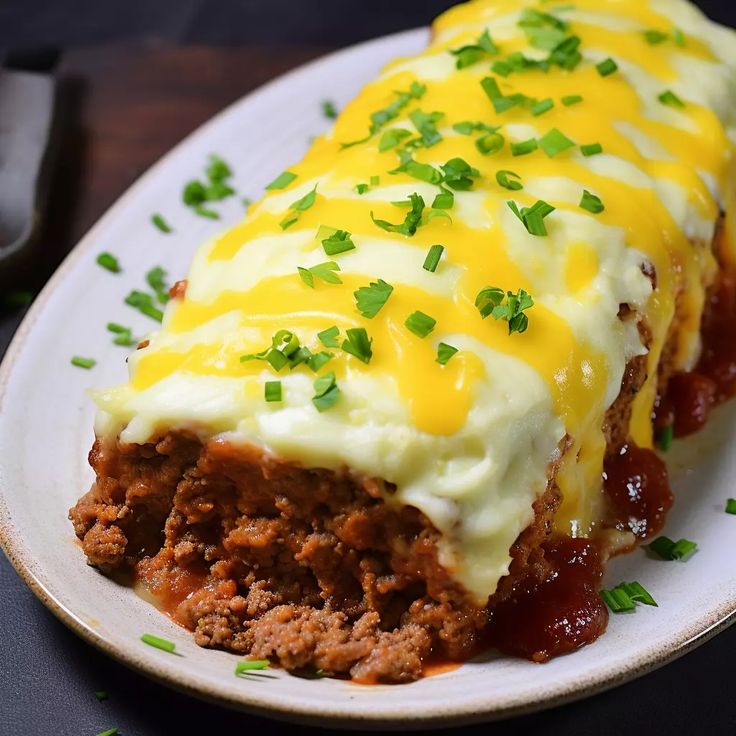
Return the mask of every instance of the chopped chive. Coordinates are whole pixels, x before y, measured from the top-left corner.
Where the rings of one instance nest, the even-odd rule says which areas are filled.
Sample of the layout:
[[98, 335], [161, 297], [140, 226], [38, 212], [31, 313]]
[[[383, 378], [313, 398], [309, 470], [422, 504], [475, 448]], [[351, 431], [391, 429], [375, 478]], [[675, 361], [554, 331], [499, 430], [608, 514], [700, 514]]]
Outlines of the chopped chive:
[[673, 32], [673, 39], [677, 46], [681, 47], [685, 47], [686, 43], [685, 35], [682, 30], [676, 28]]
[[438, 194], [437, 194], [432, 204], [432, 209], [440, 209], [444, 210], [453, 208], [454, 204], [454, 195], [451, 191], [442, 189], [444, 190]]
[[635, 581], [630, 583], [621, 583], [618, 587], [624, 590], [631, 600], [651, 606], [658, 607], [657, 604], [651, 595], [640, 583]]
[[312, 207], [316, 200], [317, 192], [317, 187], [316, 184], [314, 188], [300, 199], [291, 204], [291, 208], [298, 211], [303, 211]]
[[517, 191], [523, 188], [519, 175], [512, 171], [506, 170], [499, 170], [496, 174], [496, 179], [498, 184], [506, 189], [513, 191]]
[[547, 155], [551, 158], [566, 150], [575, 146], [575, 143], [555, 127], [538, 140], [539, 147], [543, 149]]
[[658, 438], [658, 442], [660, 449], [664, 452], [668, 451], [671, 447], [674, 436], [674, 429], [673, 425], [669, 425], [662, 428], [659, 434]]
[[596, 69], [597, 69], [600, 76], [605, 77], [610, 75], [614, 73], [618, 70], [618, 66], [614, 60], [610, 57], [596, 65]]
[[569, 95], [561, 98], [562, 104], [569, 107], [583, 102], [583, 97], [580, 95]]
[[329, 119], [335, 119], [338, 114], [335, 104], [332, 100], [327, 99], [322, 102], [322, 111], [324, 116]]
[[504, 136], [496, 132], [491, 132], [478, 138], [475, 143], [477, 149], [484, 155], [489, 155], [495, 153], [503, 148], [505, 141]]
[[538, 144], [536, 139], [533, 138], [528, 140], [511, 144], [511, 150], [512, 156], [520, 156], [529, 154], [537, 150]]
[[338, 400], [341, 394], [340, 390], [336, 383], [336, 377], [334, 372], [330, 372], [317, 378], [314, 382], [314, 386], [315, 394], [312, 398], [313, 405], [320, 412], [325, 411], [333, 406]]
[[382, 135], [379, 141], [378, 148], [380, 152], [385, 152], [397, 146], [402, 140], [411, 136], [412, 135], [409, 130], [401, 128], [392, 128], [385, 131]]
[[317, 372], [328, 362], [334, 357], [333, 354], [326, 351], [320, 351], [320, 352], [312, 354], [307, 361], [307, 365], [313, 372]]
[[736, 499], [732, 498], [728, 498], [726, 502], [725, 511], [726, 513], [736, 515]]
[[369, 180], [371, 186], [378, 186], [380, 183], [380, 176], [376, 175], [372, 175]]
[[[474, 179], [480, 176], [480, 171], [472, 166], [462, 158], [455, 157], [440, 166], [443, 172], [445, 184], [456, 191], [465, 191], [471, 189], [474, 183]], [[418, 195], [410, 195], [410, 200]], [[419, 197], [423, 206], [423, 200]]]
[[363, 327], [347, 329], [346, 332], [347, 339], [342, 342], [341, 349], [356, 357], [364, 363], [369, 364], [372, 357], [372, 339], [368, 337], [367, 331]]
[[[416, 232], [417, 228], [421, 225], [421, 220], [425, 205], [424, 199], [416, 193], [412, 193], [406, 202], [403, 202], [396, 206], [408, 205], [412, 208], [406, 215], [402, 223], [394, 224], [382, 219], [377, 219], [371, 211], [370, 215], [375, 225], [389, 232], [394, 232], [409, 236], [413, 236]], [[449, 185], [458, 188], [459, 184], [455, 183], [455, 180], [450, 181], [446, 175], [446, 180]], [[449, 161], [443, 168], [450, 165]]]
[[657, 30], [646, 30], [643, 34], [647, 43], [651, 45], [658, 45], [662, 43], [668, 39], [668, 34]]
[[432, 332], [436, 324], [436, 320], [420, 311], [414, 311], [406, 320], [404, 324], [409, 330], [420, 338], [424, 338]]
[[662, 92], [658, 97], [659, 102], [663, 104], [668, 106], [680, 108], [684, 108], [685, 104], [675, 93], [670, 90], [665, 90], [667, 91]]
[[118, 259], [112, 254], [108, 252], [103, 252], [98, 255], [96, 261], [98, 265], [113, 273], [119, 273], [121, 270]]
[[580, 146], [581, 153], [586, 157], [597, 155], [603, 152], [603, 146], [599, 143], [593, 143], [591, 144], [584, 144]]
[[165, 304], [169, 301], [168, 289], [165, 278], [166, 272], [160, 266], [156, 266], [147, 272], [145, 276], [147, 283], [156, 294], [157, 298], [160, 303]]
[[393, 286], [379, 278], [376, 282], [371, 282], [367, 287], [359, 287], [354, 293], [357, 309], [364, 317], [371, 318], [375, 317], [380, 310], [385, 304], [393, 291]]
[[282, 385], [281, 381], [277, 380], [275, 381], [266, 381], [264, 385], [264, 397], [266, 402], [278, 402], [282, 401]]
[[154, 226], [164, 233], [171, 233], [172, 229], [167, 223], [161, 214], [155, 213], [157, 214], [152, 215], [151, 220]]
[[443, 342], [440, 342], [438, 346], [436, 362], [442, 365], [446, 365], [449, 360], [458, 352], [458, 349], [450, 345]]
[[106, 691], [100, 690], [94, 692], [94, 694], [96, 698], [99, 702], [101, 702], [108, 699], [110, 694]]
[[268, 669], [271, 663], [267, 660], [244, 660], [236, 663], [235, 670], [235, 675], [238, 676], [246, 672]]
[[369, 189], [369, 185], [364, 183], [358, 183], [354, 188], [357, 194], [362, 195], [368, 191]]
[[579, 206], [584, 209], [594, 214], [599, 214], [605, 210], [605, 206], [600, 198], [585, 189]]
[[674, 545], [671, 551], [671, 557], [675, 560], [684, 560], [690, 557], [697, 549], [697, 543], [683, 538], [677, 541]]
[[284, 171], [265, 187], [266, 190], [277, 190], [284, 189], [296, 179], [297, 175], [289, 171]]
[[91, 358], [87, 358], [78, 356], [73, 356], [70, 361], [72, 365], [82, 368], [87, 369], [93, 368], [96, 364], [96, 360]]
[[210, 219], [219, 219], [219, 214], [214, 210], [206, 208], [201, 205], [194, 207], [194, 212], [198, 215]]
[[431, 245], [423, 264], [423, 269], [430, 272], [435, 272], [445, 249], [443, 245], [439, 244]]
[[653, 540], [648, 546], [649, 549], [661, 558], [667, 560], [671, 559], [671, 553], [676, 543], [671, 539], [665, 536], [660, 536]]
[[533, 116], [537, 117], [545, 113], [554, 107], [554, 103], [551, 98], [547, 98], [536, 103], [532, 105], [531, 112]]
[[356, 247], [351, 238], [351, 233], [344, 230], [337, 230], [321, 241], [325, 252], [329, 256], [334, 256], [352, 250]]
[[120, 733], [118, 728], [112, 728], [107, 730], [106, 730], [96, 735], [98, 736], [116, 736]]
[[175, 652], [175, 643], [153, 635], [145, 633], [141, 637], [142, 642], [152, 647], [171, 653]]
[[136, 290], [132, 290], [125, 299], [125, 303], [133, 307], [145, 315], [159, 322], [163, 320], [163, 312], [153, 305], [153, 298], [150, 294]]
[[134, 344], [135, 340], [132, 335], [132, 328], [115, 323], [111, 322], [106, 324], [106, 329], [117, 336], [113, 340], [114, 344], [122, 346], [130, 346]]
[[538, 200], [532, 207], [519, 208], [515, 201], [508, 201], [507, 204], [509, 208], [524, 225], [529, 233], [536, 236], [547, 236], [547, 231], [544, 222], [544, 218], [555, 211], [555, 207], [542, 200]]
[[602, 590], [598, 593], [605, 603], [613, 613], [620, 613], [634, 610], [636, 606], [629, 596], [622, 590], [616, 588], [609, 590]]
[[334, 325], [316, 334], [321, 343], [326, 347], [333, 348], [337, 348], [339, 344], [337, 339], [339, 334], [339, 328]]

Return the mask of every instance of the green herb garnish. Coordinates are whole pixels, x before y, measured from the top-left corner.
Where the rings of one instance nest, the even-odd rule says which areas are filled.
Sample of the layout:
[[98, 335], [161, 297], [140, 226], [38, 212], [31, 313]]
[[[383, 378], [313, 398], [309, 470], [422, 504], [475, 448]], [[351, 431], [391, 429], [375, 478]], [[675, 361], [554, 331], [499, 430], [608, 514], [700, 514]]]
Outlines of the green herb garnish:
[[153, 296], [147, 293], [136, 290], [132, 290], [124, 300], [126, 304], [136, 309], [143, 314], [161, 323], [163, 316], [163, 312], [154, 305]]
[[597, 155], [603, 152], [603, 146], [599, 143], [593, 143], [591, 144], [585, 144], [580, 146], [581, 153], [586, 157]]
[[696, 551], [698, 544], [683, 538], [676, 542], [665, 536], [660, 536], [649, 544], [649, 549], [663, 559], [672, 561], [679, 560], [684, 560], [690, 557]]
[[656, 607], [657, 605], [653, 598], [639, 582], [632, 582], [630, 583], [623, 583], [610, 590], [601, 590], [599, 593], [600, 596], [613, 613], [620, 613], [634, 610], [637, 602]]
[[414, 235], [421, 222], [422, 215], [425, 207], [424, 199], [416, 193], [412, 193], [406, 202], [400, 204], [408, 204], [411, 208], [402, 223], [394, 224], [384, 220], [375, 218], [373, 212], [370, 213], [371, 218], [376, 225], [389, 232], [394, 232], [410, 236]]
[[538, 144], [536, 139], [532, 138], [521, 142], [511, 143], [511, 152], [514, 157], [530, 154], [538, 149]]
[[523, 333], [528, 329], [528, 318], [524, 311], [535, 305], [531, 294], [520, 288], [516, 294], [510, 291], [504, 292], [500, 287], [486, 287], [479, 292], [474, 303], [484, 320], [490, 315], [494, 320], [505, 320], [508, 324], [508, 335], [514, 332]]
[[553, 128], [541, 138], [539, 139], [538, 144], [545, 152], [551, 158], [566, 150], [575, 146], [575, 143], [556, 128]]
[[580, 95], [569, 95], [561, 98], [562, 104], [569, 107], [583, 102], [583, 97]]
[[284, 189], [290, 185], [297, 177], [297, 175], [289, 171], [284, 171], [265, 187], [266, 190], [279, 190]]
[[157, 214], [152, 215], [151, 220], [154, 226], [164, 233], [171, 233], [172, 229], [167, 223], [161, 214], [155, 213]]
[[475, 43], [477, 44], [468, 45], [455, 49], [450, 50], [450, 53], [456, 57], [456, 69], [462, 69], [475, 64], [490, 55], [494, 55], [498, 53], [498, 49], [492, 40], [487, 28]]
[[266, 402], [278, 402], [282, 401], [282, 385], [281, 381], [277, 380], [275, 381], [266, 381], [264, 385], [264, 397]]
[[368, 286], [358, 288], [354, 293], [357, 309], [364, 317], [371, 318], [375, 317], [380, 310], [385, 305], [393, 290], [393, 286], [379, 278], [376, 282], [371, 282]]
[[523, 189], [523, 186], [520, 180], [520, 176], [513, 171], [505, 170], [499, 170], [496, 174], [496, 180], [499, 185], [506, 189], [513, 191], [517, 191]]
[[334, 348], [339, 347], [338, 339], [339, 329], [337, 326], [332, 326], [318, 333], [317, 336], [320, 341], [325, 347]]
[[121, 270], [118, 259], [112, 254], [108, 252], [103, 252], [98, 255], [96, 261], [98, 265], [113, 273], [119, 273]]
[[268, 669], [271, 663], [267, 660], [244, 660], [236, 663], [235, 670], [235, 675], [239, 676], [247, 672]]
[[106, 329], [110, 332], [117, 336], [113, 338], [113, 344], [121, 346], [132, 346], [135, 342], [132, 333], [132, 329], [116, 323], [111, 322], [106, 324]]
[[141, 641], [150, 646], [172, 654], [175, 650], [175, 644], [172, 642], [154, 635], [148, 634], [146, 633], [141, 636]]
[[405, 321], [405, 325], [409, 330], [420, 338], [424, 338], [432, 332], [436, 324], [436, 320], [420, 311], [414, 311]]
[[618, 70], [618, 66], [614, 60], [610, 57], [596, 65], [596, 68], [601, 77], [605, 77], [610, 75], [614, 73]]
[[315, 277], [319, 278], [328, 283], [333, 284], [341, 284], [342, 280], [335, 273], [335, 271], [340, 271], [340, 266], [334, 261], [329, 261], [307, 268], [297, 267], [299, 275], [304, 283], [313, 289], [315, 285]]
[[[356, 247], [351, 238], [351, 233], [344, 230], [334, 230], [331, 234], [321, 240], [324, 251], [328, 256], [332, 256], [352, 250]], [[320, 237], [318, 232], [318, 238]]]
[[334, 372], [330, 372], [317, 378], [314, 383], [315, 396], [311, 399], [315, 407], [319, 412], [323, 412], [330, 408], [337, 402], [340, 397], [341, 393], [336, 381], [336, 377]]
[[437, 267], [445, 249], [443, 245], [439, 244], [431, 245], [423, 264], [423, 269], [430, 272], [436, 272]]
[[524, 207], [520, 209], [513, 200], [506, 203], [512, 211], [524, 225], [529, 233], [536, 236], [547, 236], [547, 230], [544, 222], [544, 218], [553, 212], [555, 208], [542, 200], [538, 200], [532, 207]]
[[342, 350], [356, 357], [367, 365], [370, 361], [372, 356], [372, 339], [368, 337], [366, 329], [362, 327], [358, 328], [351, 328], [346, 330], [346, 337], [341, 346]]
[[449, 360], [458, 352], [458, 349], [446, 343], [440, 342], [438, 346], [436, 362], [442, 365], [446, 365]]
[[579, 205], [582, 208], [594, 214], [599, 214], [605, 210], [605, 206], [600, 198], [587, 190], [584, 190], [581, 201]]
[[337, 108], [332, 100], [327, 99], [323, 100], [321, 105], [323, 114], [326, 118], [331, 119], [337, 118], [338, 114]]
[[89, 370], [96, 365], [96, 360], [91, 358], [87, 358], [78, 356], [73, 356], [70, 361], [72, 365]]
[[662, 92], [658, 97], [659, 102], [665, 105], [678, 108], [684, 108], [685, 104], [675, 93], [670, 90], [665, 90], [667, 91]]

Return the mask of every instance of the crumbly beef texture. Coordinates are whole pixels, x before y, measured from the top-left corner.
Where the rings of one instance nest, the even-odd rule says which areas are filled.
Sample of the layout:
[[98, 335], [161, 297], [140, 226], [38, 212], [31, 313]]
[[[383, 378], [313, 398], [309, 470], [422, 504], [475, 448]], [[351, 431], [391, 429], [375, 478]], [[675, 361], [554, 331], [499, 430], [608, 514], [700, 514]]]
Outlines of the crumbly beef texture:
[[[457, 660], [469, 655], [487, 621], [486, 608], [474, 604], [438, 561], [438, 532], [418, 509], [383, 502], [379, 483], [325, 470], [311, 470], [270, 458], [252, 447], [237, 447], [217, 441], [202, 446], [193, 436], [170, 434], [156, 444], [137, 446], [96, 442], [89, 456], [98, 481], [69, 513], [90, 563], [105, 571], [131, 567], [180, 623], [195, 631], [196, 643], [278, 661], [288, 669], [315, 668], [365, 681], [401, 682], [418, 678], [430, 652]], [[533, 549], [520, 538], [516, 554], [526, 560]]]

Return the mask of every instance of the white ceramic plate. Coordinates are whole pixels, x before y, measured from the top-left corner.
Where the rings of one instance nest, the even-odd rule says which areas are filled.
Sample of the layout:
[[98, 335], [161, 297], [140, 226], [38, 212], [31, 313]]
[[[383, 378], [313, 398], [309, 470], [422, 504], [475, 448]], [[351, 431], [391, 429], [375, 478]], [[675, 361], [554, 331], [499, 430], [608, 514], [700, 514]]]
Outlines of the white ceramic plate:
[[[47, 606], [82, 637], [130, 666], [182, 690], [229, 705], [289, 719], [333, 725], [414, 727], [486, 720], [558, 704], [621, 683], [682, 654], [728, 624], [736, 608], [736, 517], [724, 514], [724, 504], [736, 484], [736, 454], [728, 450], [736, 438], [735, 405], [720, 410], [705, 432], [690, 442], [677, 444], [670, 454], [678, 499], [665, 532], [676, 539], [684, 535], [699, 542], [701, 550], [687, 563], [654, 561], [642, 549], [611, 564], [608, 584], [639, 579], [659, 601], [659, 608], [641, 607], [633, 614], [612, 616], [608, 632], [595, 644], [544, 665], [489, 655], [451, 672], [408, 685], [364, 687], [333, 679], [306, 680], [278, 671], [246, 680], [233, 676], [235, 655], [197, 648], [191, 636], [130, 591], [87, 567], [66, 516], [68, 509], [92, 482], [85, 456], [92, 442], [93, 409], [84, 389], [116, 383], [125, 378], [125, 349], [112, 347], [106, 321], [133, 324], [139, 336], [154, 324], [122, 303], [129, 289], [144, 286], [144, 273], [154, 265], [164, 265], [172, 279], [184, 277], [192, 252], [203, 239], [243, 216], [240, 202], [227, 201], [218, 223], [193, 216], [179, 201], [183, 183], [200, 174], [211, 151], [219, 153], [233, 165], [238, 191], [256, 198], [264, 185], [303, 154], [310, 136], [325, 128], [319, 102], [328, 97], [345, 104], [392, 57], [418, 51], [428, 39], [424, 29], [382, 38], [335, 54], [287, 75], [230, 107], [168, 154], [109, 211], [71, 254], [34, 304], [15, 339], [0, 370], [0, 541], [16, 568]], [[138, 640], [144, 631], [175, 640], [180, 657], [149, 648]], [[112, 276], [95, 264], [95, 256], [106, 249], [119, 255], [124, 271]], [[162, 212], [177, 232], [165, 237], [149, 224], [153, 211]], [[95, 356], [99, 364], [90, 372], [69, 365], [71, 355]]]

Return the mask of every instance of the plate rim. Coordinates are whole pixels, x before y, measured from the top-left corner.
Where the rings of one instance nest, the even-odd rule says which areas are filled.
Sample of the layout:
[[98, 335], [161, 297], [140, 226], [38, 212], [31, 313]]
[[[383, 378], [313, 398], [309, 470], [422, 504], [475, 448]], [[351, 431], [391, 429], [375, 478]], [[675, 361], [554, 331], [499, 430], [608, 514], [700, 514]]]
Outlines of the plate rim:
[[[131, 650], [118, 648], [81, 619], [65, 603], [62, 595], [52, 593], [29, 563], [33, 555], [14, 534], [10, 506], [0, 486], [0, 546], [19, 575], [45, 607], [65, 625], [86, 642], [132, 670], [178, 691], [212, 703], [263, 716], [294, 722], [332, 728], [358, 728], [381, 729], [398, 725], [409, 729], [432, 728], [488, 722], [536, 712], [582, 699], [638, 678], [684, 655], [736, 622], [736, 597], [722, 602], [703, 615], [697, 626], [690, 630], [679, 630], [658, 648], [650, 648], [637, 659], [616, 663], [588, 678], [584, 685], [570, 683], [550, 688], [540, 700], [531, 702], [526, 698], [519, 700], [510, 695], [499, 703], [472, 701], [459, 706], [441, 705], [417, 714], [402, 712], [382, 713], [378, 711], [346, 715], [345, 710], [300, 702], [279, 703], [277, 697], [263, 699], [263, 694], [245, 690], [236, 698], [224, 694], [186, 674], [172, 675], [157, 665], [156, 660], [136, 657]], [[75, 264], [93, 248], [97, 233], [124, 208], [150, 180], [193, 139], [207, 134], [207, 130], [240, 106], [318, 66], [332, 64], [342, 56], [392, 40], [414, 40], [427, 32], [427, 27], [419, 27], [375, 38], [340, 49], [312, 60], [270, 80], [232, 102], [186, 136], [157, 160], [114, 202], [70, 251], [54, 272], [34, 301], [15, 333], [0, 365], [0, 419], [13, 368], [46, 304]]]

